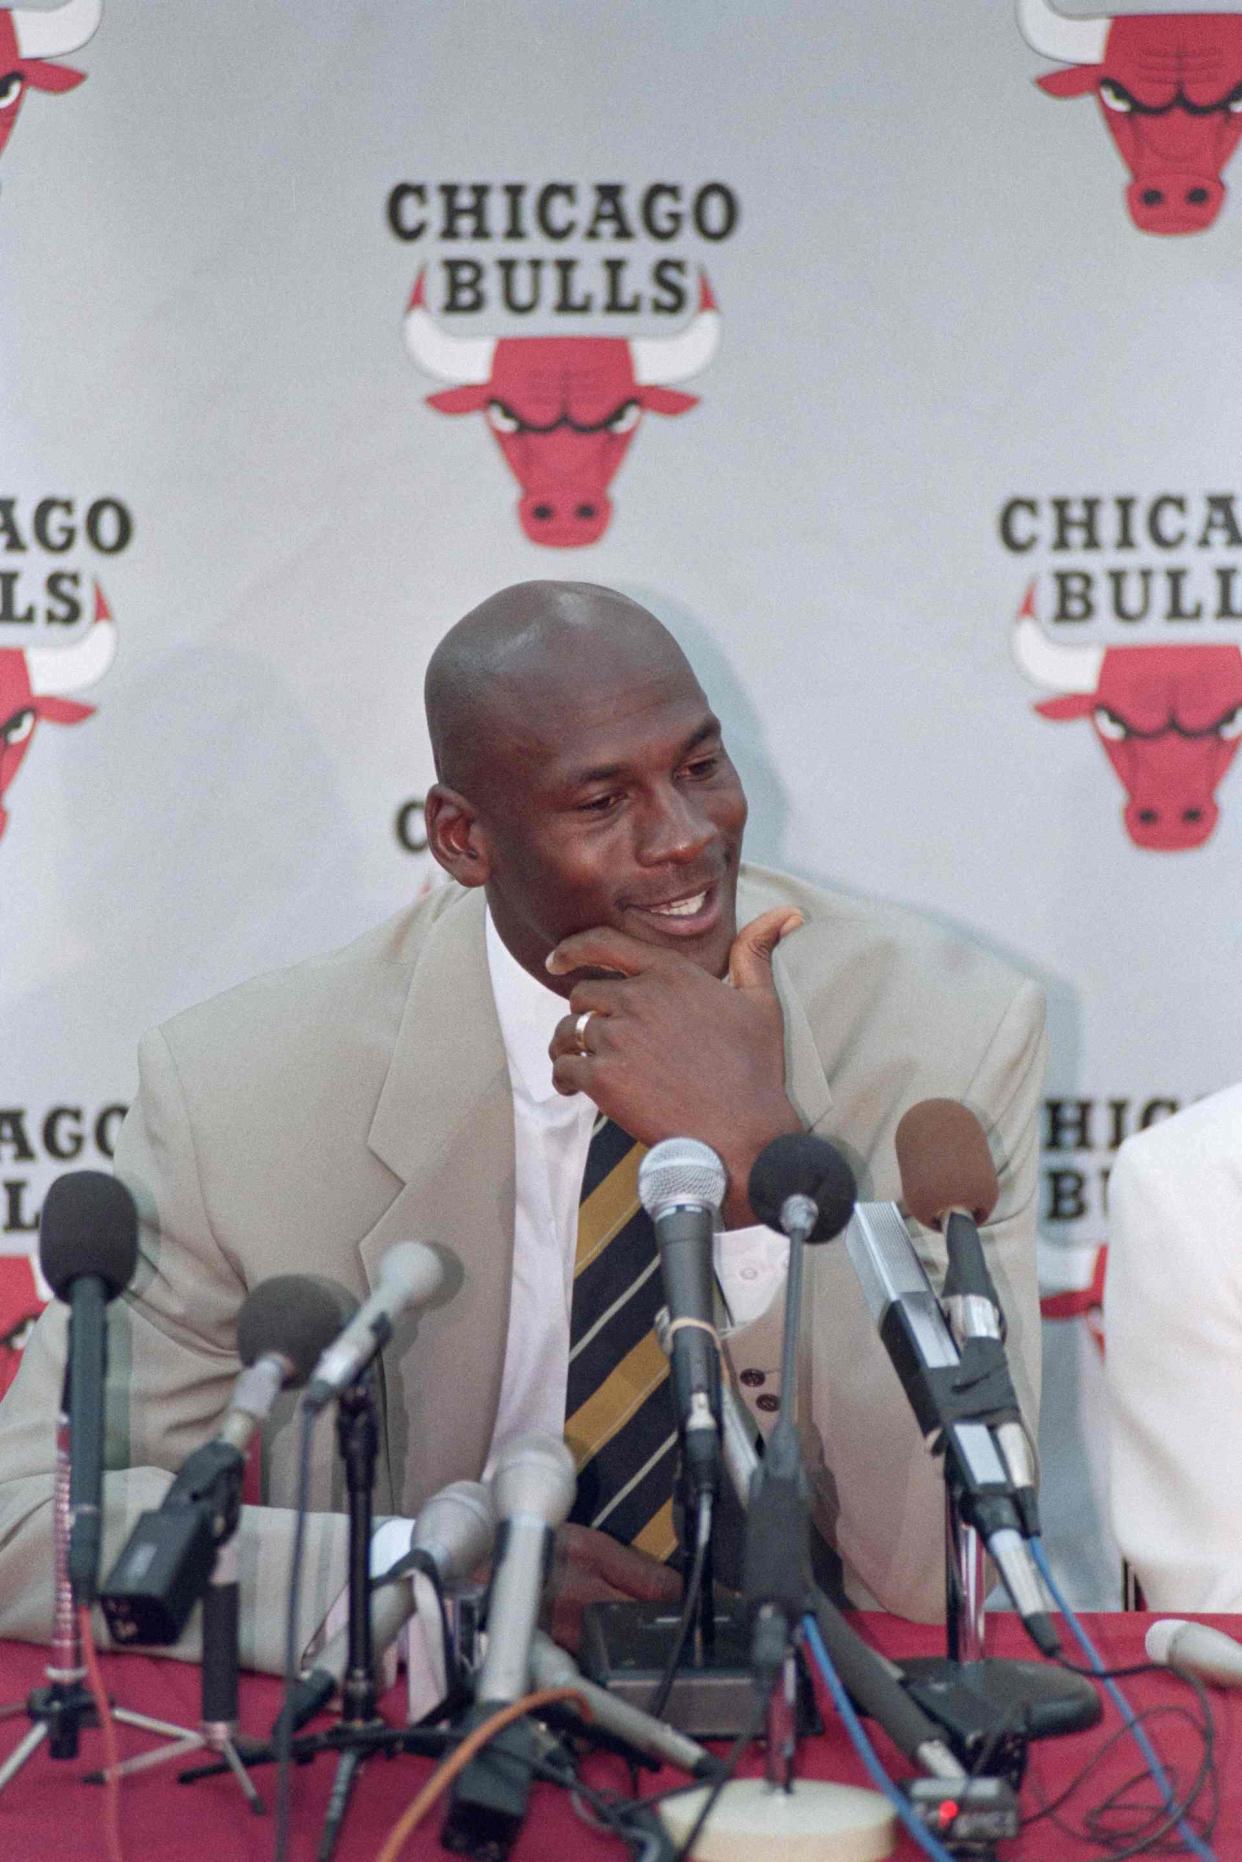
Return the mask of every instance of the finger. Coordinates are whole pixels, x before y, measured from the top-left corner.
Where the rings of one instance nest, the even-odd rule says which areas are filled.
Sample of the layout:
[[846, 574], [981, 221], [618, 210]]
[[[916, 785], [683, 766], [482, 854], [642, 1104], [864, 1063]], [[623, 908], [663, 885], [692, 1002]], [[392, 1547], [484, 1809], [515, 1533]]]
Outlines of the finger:
[[614, 1017], [624, 1014], [633, 1001], [633, 978], [620, 978], [590, 977], [575, 983], [569, 999], [569, 1006], [575, 1015], [590, 1010], [605, 1017]]
[[560, 1053], [553, 1058], [552, 1075], [554, 1087], [558, 1093], [567, 1096], [580, 1092], [589, 1093], [590, 1059], [576, 1052], [570, 1053]]
[[793, 907], [777, 907], [764, 912], [738, 932], [731, 947], [728, 972], [730, 983], [741, 989], [772, 989], [772, 957], [778, 942], [805, 923], [802, 914]]
[[582, 1011], [590, 1014], [590, 1019], [580, 1033], [581, 1015], [574, 1013], [562, 1018], [557, 1024], [549, 1047], [549, 1057], [554, 1061], [561, 1055], [576, 1055], [580, 1057], [589, 1057], [598, 1052], [608, 1039], [602, 1031], [609, 1018], [594, 1011]]
[[592, 1532], [589, 1537], [577, 1540], [569, 1553], [576, 1564], [588, 1564], [603, 1581], [621, 1590], [629, 1597], [647, 1601], [662, 1601], [680, 1596], [681, 1581], [674, 1571], [632, 1547], [615, 1540], [601, 1532]]
[[561, 975], [588, 968], [607, 970], [625, 976], [638, 975], [650, 970], [668, 966], [671, 954], [633, 938], [611, 927], [599, 927], [566, 937], [555, 947], [546, 960], [546, 967], [551, 974]]

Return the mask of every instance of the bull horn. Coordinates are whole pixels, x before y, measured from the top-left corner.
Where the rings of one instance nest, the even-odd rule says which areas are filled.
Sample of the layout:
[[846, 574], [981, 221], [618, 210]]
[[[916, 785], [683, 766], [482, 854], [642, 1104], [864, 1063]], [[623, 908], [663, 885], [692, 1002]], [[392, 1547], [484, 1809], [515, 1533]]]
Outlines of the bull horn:
[[407, 348], [414, 362], [423, 372], [440, 380], [461, 386], [484, 384], [490, 379], [496, 344], [494, 339], [463, 338], [450, 335], [438, 326], [425, 305], [424, 273], [420, 271], [404, 318], [404, 335]]
[[96, 586], [95, 621], [83, 636], [70, 647], [55, 649], [27, 649], [25, 655], [28, 678], [33, 696], [64, 696], [94, 684], [109, 670], [117, 648], [116, 629], [102, 591]]
[[67, 0], [59, 7], [48, 9], [11, 9], [11, 19], [22, 58], [51, 58], [74, 51], [87, 42], [97, 29], [102, 15], [103, 0]]
[[1032, 683], [1061, 694], [1092, 694], [1096, 691], [1104, 655], [1103, 647], [1081, 644], [1069, 645], [1048, 639], [1034, 617], [1026, 616], [1018, 620], [1013, 637], [1014, 656], [1022, 672]]
[[1017, 0], [1018, 23], [1023, 36], [1035, 51], [1050, 59], [1068, 64], [1088, 65], [1101, 63], [1111, 20], [1109, 16], [1069, 17], [1057, 11], [1048, 0]]
[[636, 384], [665, 386], [692, 377], [710, 364], [719, 345], [721, 320], [706, 274], [700, 273], [700, 306], [689, 324], [674, 336], [631, 341], [632, 365]]

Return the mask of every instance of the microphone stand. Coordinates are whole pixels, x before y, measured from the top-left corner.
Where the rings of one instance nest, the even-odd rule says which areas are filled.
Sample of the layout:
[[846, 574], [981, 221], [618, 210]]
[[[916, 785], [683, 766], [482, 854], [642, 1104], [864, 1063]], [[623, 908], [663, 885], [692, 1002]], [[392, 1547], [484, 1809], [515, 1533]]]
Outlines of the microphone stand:
[[[66, 1369], [61, 1411], [57, 1422], [53, 1509], [54, 1590], [53, 1628], [46, 1671], [48, 1686], [33, 1690], [24, 1701], [0, 1706], [0, 1721], [25, 1713], [32, 1723], [28, 1732], [0, 1768], [0, 1792], [15, 1777], [45, 1738], [49, 1741], [49, 1755], [54, 1759], [76, 1759], [81, 1728], [98, 1724], [94, 1699], [85, 1683], [86, 1673], [78, 1614], [69, 1575], [71, 1452], [69, 1414], [69, 1373]], [[160, 1735], [177, 1735], [181, 1728], [123, 1708], [112, 1709], [114, 1720]]]

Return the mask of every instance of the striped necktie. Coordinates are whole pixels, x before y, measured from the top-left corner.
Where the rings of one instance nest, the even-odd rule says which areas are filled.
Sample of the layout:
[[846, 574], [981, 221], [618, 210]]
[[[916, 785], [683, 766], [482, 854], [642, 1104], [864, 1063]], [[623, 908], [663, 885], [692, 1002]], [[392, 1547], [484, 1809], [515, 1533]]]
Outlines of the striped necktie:
[[663, 1562], [678, 1549], [672, 1497], [676, 1458], [676, 1434], [667, 1361], [654, 1329], [654, 1316], [665, 1301], [654, 1229], [637, 1196], [638, 1167], [646, 1148], [602, 1115], [592, 1131], [580, 1200], [571, 1316], [565, 1435], [580, 1473], [572, 1521], [597, 1528]]

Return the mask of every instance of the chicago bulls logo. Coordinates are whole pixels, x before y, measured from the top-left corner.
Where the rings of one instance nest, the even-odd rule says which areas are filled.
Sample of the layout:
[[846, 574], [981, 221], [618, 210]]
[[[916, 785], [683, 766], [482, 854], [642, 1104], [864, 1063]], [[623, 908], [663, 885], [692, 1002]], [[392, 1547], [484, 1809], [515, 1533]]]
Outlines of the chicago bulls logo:
[[6, 1391], [16, 1375], [20, 1364], [20, 1355], [30, 1331], [44, 1304], [36, 1285], [32, 1262], [27, 1256], [0, 1256], [0, 1397]]
[[1134, 845], [1159, 852], [1195, 849], [1210, 837], [1220, 816], [1214, 793], [1234, 758], [1242, 735], [1242, 649], [1231, 645], [1106, 647], [1050, 641], [1034, 617], [1034, 584], [1019, 611], [1013, 646], [1019, 667], [1032, 682], [1058, 694], [1034, 706], [1043, 717], [1058, 721], [1088, 718], [1127, 796], [1123, 820]]
[[106, 599], [96, 583], [94, 622], [85, 635], [71, 647], [56, 649], [0, 649], [0, 837], [9, 819], [2, 803], [28, 751], [39, 722], [73, 724], [92, 716], [94, 708], [71, 699], [66, 694], [91, 686], [107, 672], [116, 651], [116, 631]]
[[84, 82], [85, 73], [46, 60], [75, 50], [85, 44], [97, 29], [102, 13], [102, 0], [65, 0], [64, 5], [44, 10], [0, 8], [0, 152], [8, 142], [28, 88], [61, 94]]
[[451, 337], [432, 317], [425, 304], [424, 277], [420, 272], [405, 317], [405, 341], [415, 364], [426, 374], [454, 385], [427, 397], [430, 406], [447, 415], [482, 412], [521, 491], [517, 515], [529, 540], [549, 547], [580, 547], [598, 541], [613, 514], [608, 491], [646, 412], [677, 416], [697, 405], [697, 398], [671, 387], [708, 367], [719, 342], [720, 317], [705, 275], [701, 276], [699, 308], [687, 326], [672, 337], [642, 340], [594, 336], [557, 336], [485, 339]]
[[1169, 13], [1140, 16], [1066, 17], [1045, 0], [1018, 0], [1018, 20], [1024, 36], [1036, 51], [1071, 67], [1037, 79], [1046, 94], [1064, 99], [1094, 93], [1111, 136], [1131, 176], [1125, 199], [1133, 222], [1143, 232], [1172, 235], [1199, 232], [1212, 225], [1226, 196], [1222, 174], [1242, 134], [1242, 14]]

